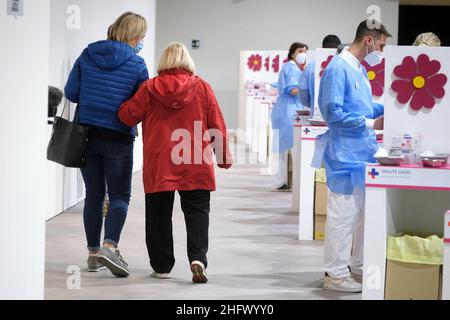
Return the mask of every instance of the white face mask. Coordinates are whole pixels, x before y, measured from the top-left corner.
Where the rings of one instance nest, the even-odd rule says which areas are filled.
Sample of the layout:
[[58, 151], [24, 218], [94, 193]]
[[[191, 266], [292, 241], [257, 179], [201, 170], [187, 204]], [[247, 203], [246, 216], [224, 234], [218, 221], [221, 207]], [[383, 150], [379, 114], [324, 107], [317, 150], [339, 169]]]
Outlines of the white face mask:
[[365, 61], [371, 66], [375, 66], [381, 63], [384, 57], [383, 53], [375, 49], [375, 45], [373, 45], [374, 49], [372, 52], [367, 54], [365, 58]]
[[304, 53], [299, 53], [296, 58], [295, 60], [298, 65], [302, 65], [306, 63], [306, 53], [302, 52]]

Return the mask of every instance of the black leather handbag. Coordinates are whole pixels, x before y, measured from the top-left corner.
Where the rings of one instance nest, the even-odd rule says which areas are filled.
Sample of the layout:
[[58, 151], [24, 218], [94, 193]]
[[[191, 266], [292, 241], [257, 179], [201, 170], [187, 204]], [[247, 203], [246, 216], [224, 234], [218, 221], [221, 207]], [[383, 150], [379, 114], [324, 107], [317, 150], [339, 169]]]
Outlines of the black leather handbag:
[[77, 124], [78, 106], [76, 107], [74, 121], [72, 122], [63, 118], [64, 111], [67, 103], [65, 103], [61, 117], [55, 117], [54, 120], [52, 133], [47, 150], [47, 159], [60, 164], [66, 167], [79, 168], [85, 167], [85, 155], [88, 139], [89, 127]]

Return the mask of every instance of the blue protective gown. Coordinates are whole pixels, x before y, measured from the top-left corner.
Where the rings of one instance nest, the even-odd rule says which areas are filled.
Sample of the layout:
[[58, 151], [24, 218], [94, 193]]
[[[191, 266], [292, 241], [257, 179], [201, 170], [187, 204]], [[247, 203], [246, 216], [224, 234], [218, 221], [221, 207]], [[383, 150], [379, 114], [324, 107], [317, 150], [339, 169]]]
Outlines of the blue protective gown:
[[299, 89], [299, 83], [302, 72], [295, 62], [291, 61], [284, 64], [280, 73], [278, 83], [278, 97], [271, 114], [272, 127], [274, 130], [278, 130], [278, 135], [275, 133], [274, 138], [272, 152], [282, 153], [289, 149], [293, 148], [293, 118], [297, 110], [303, 109], [299, 95], [294, 96], [290, 94], [290, 91], [295, 88]]
[[319, 108], [329, 128], [328, 132], [321, 136], [316, 143], [316, 159], [318, 151], [322, 153], [326, 171], [328, 188], [335, 193], [347, 195], [352, 195], [354, 187], [365, 188], [365, 164], [375, 162], [374, 155], [378, 148], [377, 142], [374, 130], [366, 128], [366, 119], [375, 119], [384, 114], [384, 106], [373, 102], [371, 88], [367, 73], [362, 65], [353, 66], [342, 56], [344, 52], [339, 55], [335, 56], [328, 66], [322, 78], [319, 93]]
[[307, 65], [301, 76], [299, 86], [301, 90], [307, 90], [308, 92], [309, 102], [309, 106], [311, 110], [310, 116], [313, 117], [314, 115], [314, 103], [315, 81], [315, 62], [313, 61]]

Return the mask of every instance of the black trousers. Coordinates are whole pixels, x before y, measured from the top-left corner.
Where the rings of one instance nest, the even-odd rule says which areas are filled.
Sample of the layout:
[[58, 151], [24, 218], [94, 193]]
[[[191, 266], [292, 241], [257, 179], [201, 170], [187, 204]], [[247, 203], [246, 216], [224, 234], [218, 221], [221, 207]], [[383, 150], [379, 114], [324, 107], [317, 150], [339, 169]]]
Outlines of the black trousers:
[[[169, 192], [163, 192], [146, 194], [146, 242], [151, 266], [155, 272], [162, 273], [169, 273], [173, 268], [175, 261], [173, 250], [172, 215], [175, 192], [171, 191]], [[202, 190], [194, 190], [192, 191], [178, 191], [181, 199], [181, 206], [185, 219], [187, 234], [187, 250], [190, 263], [196, 260], [202, 262], [207, 267], [208, 236], [210, 203], [210, 191]]]

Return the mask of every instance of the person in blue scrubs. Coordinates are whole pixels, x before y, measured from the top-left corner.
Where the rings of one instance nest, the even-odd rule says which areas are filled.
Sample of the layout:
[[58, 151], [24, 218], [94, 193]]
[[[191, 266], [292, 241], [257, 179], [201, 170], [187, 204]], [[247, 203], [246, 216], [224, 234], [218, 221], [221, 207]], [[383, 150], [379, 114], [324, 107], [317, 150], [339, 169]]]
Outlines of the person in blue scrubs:
[[379, 58], [390, 34], [381, 23], [373, 25], [373, 21], [368, 20], [360, 23], [357, 29], [355, 40], [350, 47], [334, 57], [326, 69], [322, 78], [319, 93], [319, 108], [330, 130], [317, 140], [315, 158], [321, 158], [325, 164], [328, 192], [327, 220], [325, 228], [324, 266], [325, 270], [324, 289], [345, 292], [362, 292], [364, 219], [365, 201], [365, 164], [375, 162], [374, 155], [378, 148], [374, 129], [382, 130], [384, 109], [382, 105], [373, 102], [370, 83], [365, 68], [360, 64], [364, 60], [373, 60]]
[[297, 110], [303, 110], [299, 95], [300, 91], [299, 84], [302, 71], [301, 69], [304, 65], [306, 61], [306, 52], [309, 48], [306, 44], [295, 42], [290, 47], [288, 55], [288, 61], [283, 66], [279, 75], [278, 86], [278, 96], [277, 101], [272, 110], [271, 116], [272, 126], [274, 134], [272, 151], [274, 155], [276, 165], [274, 177], [274, 186], [273, 191], [278, 191], [285, 192], [291, 190], [288, 184], [288, 158], [289, 150], [293, 148], [293, 118]]
[[[314, 115], [314, 103], [315, 81], [315, 61], [308, 63], [301, 76], [299, 85], [300, 89], [300, 96], [303, 106], [309, 107], [311, 111], [310, 115], [312, 119]], [[341, 45], [341, 41], [338, 36], [334, 35], [327, 35], [322, 42], [322, 48], [337, 48]]]

